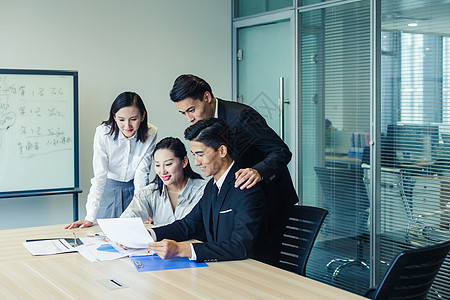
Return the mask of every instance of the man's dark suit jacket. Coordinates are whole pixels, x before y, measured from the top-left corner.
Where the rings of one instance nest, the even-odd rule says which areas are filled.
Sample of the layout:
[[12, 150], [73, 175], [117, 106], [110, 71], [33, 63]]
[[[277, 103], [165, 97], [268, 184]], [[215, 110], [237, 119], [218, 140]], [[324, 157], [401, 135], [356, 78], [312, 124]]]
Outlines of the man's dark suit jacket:
[[[197, 261], [218, 261], [244, 259], [250, 255], [258, 235], [264, 212], [264, 193], [259, 183], [250, 190], [242, 190], [234, 188], [235, 180], [235, 172], [240, 169], [235, 163], [228, 173], [219, 193], [216, 204], [211, 212], [213, 185], [214, 179], [210, 180], [206, 186], [202, 198], [187, 216], [171, 224], [153, 229], [159, 241], [165, 238], [177, 241], [182, 241], [194, 238], [200, 234], [206, 236], [206, 242], [193, 244], [194, 249], [197, 256]], [[209, 226], [212, 220], [214, 225]]]
[[261, 257], [260, 260], [273, 265], [277, 265], [276, 261], [281, 243], [281, 233], [291, 207], [299, 201], [292, 182], [291, 176], [287, 167], [292, 155], [288, 147], [281, 139], [267, 124], [264, 118], [250, 106], [235, 102], [226, 101], [218, 99], [218, 117], [226, 121], [231, 128], [234, 140], [231, 156], [240, 166], [253, 168], [257, 170], [263, 178], [263, 188], [265, 193], [267, 214], [263, 228], [266, 238], [264, 244], [260, 244], [256, 247], [266, 247], [270, 246], [272, 253], [267, 257]]

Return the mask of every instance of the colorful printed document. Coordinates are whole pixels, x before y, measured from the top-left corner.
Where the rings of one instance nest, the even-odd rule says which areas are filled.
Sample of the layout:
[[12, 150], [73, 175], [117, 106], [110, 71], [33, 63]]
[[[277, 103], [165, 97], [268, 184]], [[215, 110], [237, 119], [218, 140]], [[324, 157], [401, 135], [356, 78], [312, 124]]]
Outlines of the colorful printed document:
[[135, 256], [129, 257], [132, 261], [136, 268], [139, 272], [150, 271], [169, 270], [174, 269], [195, 268], [204, 267], [208, 267], [207, 263], [201, 262], [203, 263], [197, 263], [184, 257], [183, 258], [161, 259], [158, 255], [154, 254], [154, 255], [139, 256]]
[[[92, 262], [104, 261], [117, 259], [122, 258], [128, 255], [120, 253], [116, 250], [109, 244], [104, 242], [102, 243], [86, 243], [83, 245], [76, 248], [79, 253], [88, 260]], [[105, 248], [114, 249], [114, 251], [110, 250], [111, 251], [104, 251]]]
[[[75, 248], [79, 253], [89, 261], [94, 262], [112, 260], [134, 255], [152, 255], [153, 253], [149, 248], [141, 249], [124, 249], [118, 245], [114, 242], [109, 242], [103, 238], [89, 237], [80, 238], [84, 244]], [[103, 236], [103, 232], [101, 235]]]

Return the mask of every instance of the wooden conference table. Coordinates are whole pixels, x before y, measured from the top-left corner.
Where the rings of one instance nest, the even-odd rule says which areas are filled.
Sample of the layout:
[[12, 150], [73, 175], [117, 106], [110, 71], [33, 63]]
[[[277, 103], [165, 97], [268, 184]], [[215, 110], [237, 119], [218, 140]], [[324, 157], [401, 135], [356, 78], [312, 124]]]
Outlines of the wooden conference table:
[[[92, 263], [77, 253], [72, 253], [44, 256], [32, 256], [22, 244], [26, 239], [47, 238], [73, 238], [72, 231], [76, 232], [77, 237], [82, 237], [89, 233], [100, 232], [98, 226], [86, 229], [63, 230], [63, 225], [46, 226], [6, 230], [0, 230], [0, 299], [315, 299], [349, 300], [365, 298], [313, 280], [250, 259], [239, 261], [207, 263], [209, 267], [148, 272], [138, 272], [129, 258]], [[98, 281], [104, 280], [108, 281], [112, 278], [128, 287], [110, 290]]]

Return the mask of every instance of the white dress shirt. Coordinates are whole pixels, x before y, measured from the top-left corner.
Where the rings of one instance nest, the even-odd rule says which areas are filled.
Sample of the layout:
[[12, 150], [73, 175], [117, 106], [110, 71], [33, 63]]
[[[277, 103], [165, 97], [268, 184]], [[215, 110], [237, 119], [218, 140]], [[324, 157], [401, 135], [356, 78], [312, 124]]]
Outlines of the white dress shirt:
[[215, 110], [214, 114], [214, 118], [218, 118], [218, 101], [216, 98]]
[[157, 188], [157, 184], [151, 183], [143, 188], [141, 191], [135, 194], [131, 203], [130, 204], [120, 217], [123, 218], [139, 217], [145, 222], [149, 217], [153, 220], [155, 226], [160, 226], [169, 224], [186, 216], [198, 202], [203, 195], [203, 191], [207, 181], [202, 179], [195, 179], [189, 178], [185, 187], [179, 195], [177, 204], [174, 211], [168, 194], [166, 186], [164, 186], [161, 195]]
[[93, 148], [94, 152], [93, 157], [93, 164], [94, 176], [91, 180], [91, 186], [87, 200], [86, 206], [87, 214], [85, 219], [94, 223], [107, 178], [123, 182], [127, 182], [134, 179], [135, 193], [147, 185], [149, 181], [148, 177], [152, 161], [152, 154], [156, 144], [157, 128], [149, 123], [148, 137], [144, 143], [137, 141], [136, 134], [130, 138], [126, 138], [120, 131], [116, 140], [113, 136], [109, 135], [110, 127], [103, 124], [96, 128], [94, 139]]
[[219, 195], [222, 186], [230, 170], [234, 164], [234, 161], [232, 161], [232, 162], [228, 168], [217, 181], [214, 181], [214, 185], [215, 183], [218, 189], [218, 193]]

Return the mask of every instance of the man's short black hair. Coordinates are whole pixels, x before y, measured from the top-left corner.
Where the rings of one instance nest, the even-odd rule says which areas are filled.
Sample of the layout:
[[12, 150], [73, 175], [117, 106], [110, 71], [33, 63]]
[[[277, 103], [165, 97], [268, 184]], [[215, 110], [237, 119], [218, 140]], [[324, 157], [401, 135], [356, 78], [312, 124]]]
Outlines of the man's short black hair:
[[221, 145], [225, 145], [228, 150], [228, 154], [231, 154], [232, 151], [231, 146], [231, 130], [228, 124], [224, 120], [216, 118], [207, 119], [201, 120], [190, 126], [184, 131], [184, 135], [185, 139], [202, 143], [207, 146], [213, 148], [216, 152]]
[[212, 90], [209, 84], [203, 79], [197, 76], [190, 74], [181, 75], [176, 79], [170, 92], [170, 97], [173, 102], [178, 102], [187, 98], [191, 98], [195, 100], [203, 100], [203, 95], [207, 90], [211, 95], [211, 97], [214, 97]]

